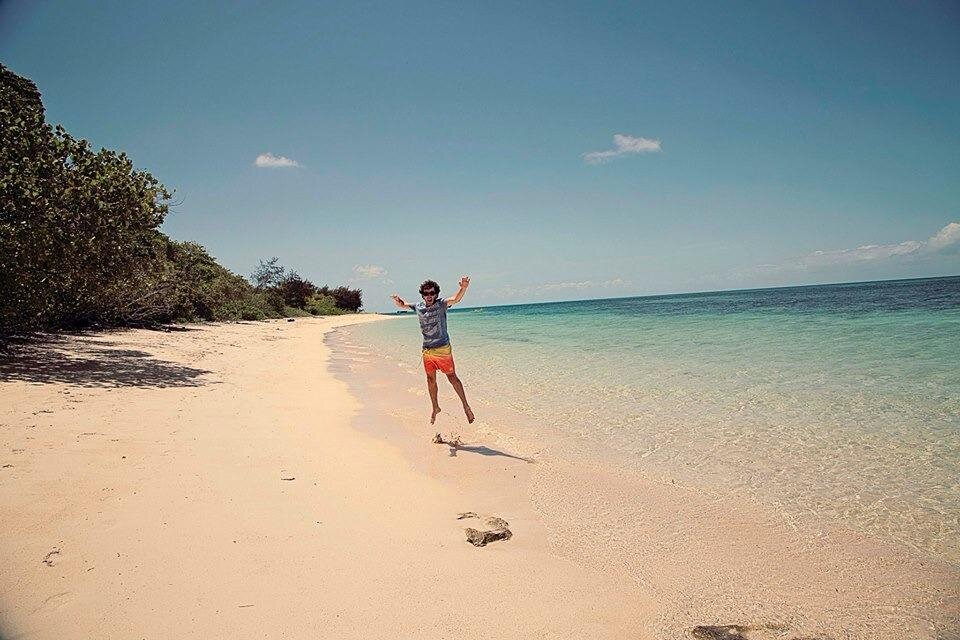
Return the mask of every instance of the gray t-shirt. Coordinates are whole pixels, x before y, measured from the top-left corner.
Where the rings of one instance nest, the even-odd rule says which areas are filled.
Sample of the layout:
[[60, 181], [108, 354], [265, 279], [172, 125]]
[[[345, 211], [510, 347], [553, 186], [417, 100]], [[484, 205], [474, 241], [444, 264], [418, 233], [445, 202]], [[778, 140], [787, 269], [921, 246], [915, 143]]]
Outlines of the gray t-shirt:
[[446, 315], [447, 304], [445, 299], [438, 299], [434, 304], [428, 307], [422, 301], [416, 304], [408, 304], [407, 306], [416, 311], [423, 336], [423, 349], [435, 348], [449, 344], [450, 340], [447, 331]]

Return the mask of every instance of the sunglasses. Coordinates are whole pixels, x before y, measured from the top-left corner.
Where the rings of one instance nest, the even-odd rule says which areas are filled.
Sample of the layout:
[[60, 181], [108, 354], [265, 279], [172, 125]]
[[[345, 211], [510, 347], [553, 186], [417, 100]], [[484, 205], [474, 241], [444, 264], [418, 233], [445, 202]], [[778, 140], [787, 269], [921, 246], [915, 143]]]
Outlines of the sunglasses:
[[428, 296], [433, 296], [437, 295], [437, 291], [433, 290], [429, 291], [421, 291], [421, 295], [425, 297]]

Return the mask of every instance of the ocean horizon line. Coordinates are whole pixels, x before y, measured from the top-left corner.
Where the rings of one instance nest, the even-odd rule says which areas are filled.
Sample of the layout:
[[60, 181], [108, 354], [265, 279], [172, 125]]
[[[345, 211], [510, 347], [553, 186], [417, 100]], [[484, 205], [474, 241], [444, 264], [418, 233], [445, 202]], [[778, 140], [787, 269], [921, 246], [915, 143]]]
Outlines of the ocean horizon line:
[[[926, 280], [942, 280], [960, 277], [960, 273], [947, 275], [855, 281], [847, 281], [814, 283], [799, 285], [787, 285], [764, 287], [722, 289], [622, 296], [545, 301], [514, 303], [497, 303], [472, 306], [460, 306], [450, 309], [450, 313], [462, 313], [468, 311], [480, 309], [577, 303], [582, 302], [600, 302], [617, 300], [640, 299], [655, 299], [686, 296], [707, 295], [727, 293], [788, 290], [820, 287], [925, 281]], [[411, 312], [398, 310], [391, 312], [378, 312], [386, 315], [401, 315]]]

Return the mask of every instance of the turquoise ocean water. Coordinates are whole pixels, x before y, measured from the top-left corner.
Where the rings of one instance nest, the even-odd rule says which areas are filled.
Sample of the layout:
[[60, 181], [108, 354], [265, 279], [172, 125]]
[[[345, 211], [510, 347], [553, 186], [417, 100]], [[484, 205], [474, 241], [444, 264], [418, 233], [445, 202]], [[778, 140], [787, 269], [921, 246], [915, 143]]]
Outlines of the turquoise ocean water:
[[[672, 477], [713, 490], [742, 494], [780, 509], [789, 519], [825, 518], [960, 564], [960, 277], [522, 305], [453, 310], [448, 320], [458, 371], [478, 403], [505, 407], [531, 418], [523, 426], [503, 424], [494, 428], [531, 440], [541, 437], [535, 425], [550, 425], [548, 446], [560, 456], [599, 455], [614, 465]], [[407, 365], [412, 376], [419, 365], [419, 334], [414, 316], [395, 321], [361, 325], [348, 331], [378, 352]], [[441, 387], [448, 405], [453, 393]]]

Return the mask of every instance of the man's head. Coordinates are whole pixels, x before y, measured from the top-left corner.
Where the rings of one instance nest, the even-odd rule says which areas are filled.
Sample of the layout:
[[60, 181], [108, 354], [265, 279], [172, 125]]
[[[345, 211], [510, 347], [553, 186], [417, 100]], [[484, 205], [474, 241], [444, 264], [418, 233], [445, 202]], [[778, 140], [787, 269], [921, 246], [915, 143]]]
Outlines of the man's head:
[[436, 300], [438, 295], [439, 295], [440, 289], [439, 285], [433, 280], [425, 280], [420, 286], [419, 291], [426, 304], [431, 304]]

